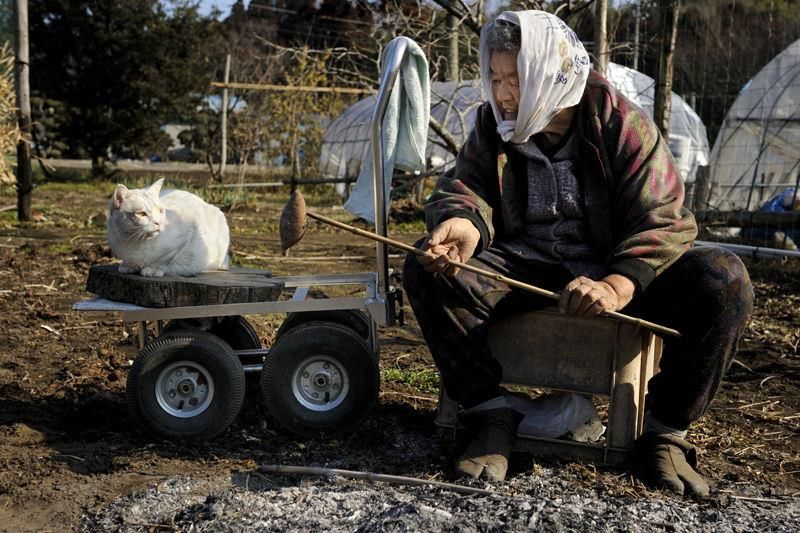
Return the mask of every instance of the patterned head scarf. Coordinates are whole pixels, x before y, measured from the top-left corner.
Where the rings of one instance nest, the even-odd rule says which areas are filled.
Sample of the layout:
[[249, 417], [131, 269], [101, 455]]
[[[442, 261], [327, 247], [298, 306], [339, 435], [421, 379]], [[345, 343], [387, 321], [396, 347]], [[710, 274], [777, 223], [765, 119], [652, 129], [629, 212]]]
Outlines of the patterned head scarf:
[[480, 44], [480, 67], [484, 92], [489, 99], [498, 125], [497, 130], [504, 142], [524, 143], [533, 135], [543, 130], [558, 111], [576, 105], [582, 97], [590, 67], [589, 56], [574, 32], [560, 18], [542, 11], [530, 10], [515, 12], [504, 12], [496, 18], [518, 25], [521, 31], [521, 45], [517, 59], [518, 76], [520, 85], [520, 100], [516, 120], [504, 120], [499, 108], [492, 95], [489, 51], [487, 47], [487, 28], [482, 29]]

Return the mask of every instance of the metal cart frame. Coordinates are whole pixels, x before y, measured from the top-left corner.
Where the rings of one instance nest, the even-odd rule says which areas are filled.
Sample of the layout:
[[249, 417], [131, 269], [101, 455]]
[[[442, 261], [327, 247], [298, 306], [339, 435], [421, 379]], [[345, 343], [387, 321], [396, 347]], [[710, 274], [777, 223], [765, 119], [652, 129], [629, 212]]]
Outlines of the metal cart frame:
[[[376, 272], [278, 277], [270, 278], [292, 291], [290, 299], [279, 301], [162, 308], [151, 308], [99, 298], [74, 303], [73, 309], [82, 312], [112, 312], [121, 314], [123, 322], [137, 322], [139, 349], [144, 350], [152, 340], [148, 333], [148, 322], [155, 322], [155, 339], [162, 335], [164, 321], [186, 319], [214, 319], [233, 316], [278, 313], [299, 313], [313, 311], [364, 310], [370, 318], [369, 337], [368, 341], [377, 358], [378, 350], [377, 326], [390, 325], [403, 321], [401, 288], [391, 286], [387, 245], [376, 241]], [[387, 59], [372, 118], [370, 132], [372, 172], [374, 188], [375, 232], [386, 237], [388, 216], [384, 187], [382, 123], [388, 106], [388, 101], [410, 42], [407, 37], [398, 37], [393, 53]], [[363, 296], [308, 299], [309, 288], [326, 286], [363, 286]], [[263, 348], [255, 350], [233, 350], [240, 360], [266, 356], [270, 350]], [[245, 373], [262, 372], [262, 364], [242, 364]]]

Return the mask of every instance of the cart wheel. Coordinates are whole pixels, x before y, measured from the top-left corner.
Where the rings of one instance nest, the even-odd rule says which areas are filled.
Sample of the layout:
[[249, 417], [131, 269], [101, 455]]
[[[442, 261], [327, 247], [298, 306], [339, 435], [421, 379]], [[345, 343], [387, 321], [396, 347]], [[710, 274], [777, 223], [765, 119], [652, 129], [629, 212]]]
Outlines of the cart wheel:
[[377, 399], [380, 379], [378, 365], [371, 350], [361, 336], [350, 328], [337, 323], [320, 321], [299, 324], [278, 337], [266, 357], [261, 383], [263, 402], [276, 420], [288, 430], [303, 437], [319, 438], [337, 436], [353, 429], [362, 422]]
[[245, 393], [244, 373], [238, 360], [228, 344], [208, 332], [183, 330], [162, 335], [147, 345], [134, 362], [129, 372], [126, 389], [126, 399], [130, 415], [144, 428], [158, 437], [188, 439], [210, 439], [228, 428], [240, 411]]
[[[228, 316], [220, 319], [207, 330], [229, 344], [233, 350], [246, 350], [259, 349], [262, 347], [260, 339], [257, 333], [251, 324], [243, 316]], [[194, 330], [203, 329], [202, 324], [198, 321], [184, 320], [172, 320], [163, 328], [163, 333], [187, 329]]]
[[330, 310], [312, 311], [289, 313], [279, 328], [275, 338], [279, 338], [282, 334], [298, 325], [309, 322], [331, 322], [350, 327], [353, 330], [364, 340], [371, 346], [370, 333], [371, 319], [367, 314], [361, 311], [353, 309], [347, 309], [343, 310]]

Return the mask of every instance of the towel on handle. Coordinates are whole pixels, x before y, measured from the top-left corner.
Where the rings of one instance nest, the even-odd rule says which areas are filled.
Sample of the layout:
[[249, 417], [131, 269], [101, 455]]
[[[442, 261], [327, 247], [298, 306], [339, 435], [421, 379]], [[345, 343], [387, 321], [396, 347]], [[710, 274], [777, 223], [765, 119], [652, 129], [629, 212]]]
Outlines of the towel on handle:
[[[383, 170], [384, 188], [384, 197], [388, 207], [393, 170], [397, 169], [410, 172], [419, 172], [425, 170], [426, 163], [425, 157], [430, 108], [430, 84], [427, 60], [419, 45], [410, 39], [399, 37], [392, 40], [385, 49], [382, 58], [381, 79], [387, 68], [387, 58], [391, 57], [400, 39], [405, 39], [408, 43], [404, 57], [390, 94], [381, 130], [382, 137], [384, 166]], [[344, 206], [349, 212], [370, 222], [375, 223], [371, 153], [371, 145], [367, 150], [365, 163], [349, 198]]]

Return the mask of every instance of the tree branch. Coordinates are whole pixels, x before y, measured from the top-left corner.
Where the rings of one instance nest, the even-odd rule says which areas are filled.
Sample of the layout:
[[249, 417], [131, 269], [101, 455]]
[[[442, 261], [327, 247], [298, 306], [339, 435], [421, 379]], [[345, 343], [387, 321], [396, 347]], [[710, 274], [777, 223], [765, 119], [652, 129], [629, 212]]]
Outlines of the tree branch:
[[442, 125], [431, 115], [429, 119], [430, 128], [445, 141], [448, 150], [455, 155], [457, 155], [459, 148], [457, 141]]

